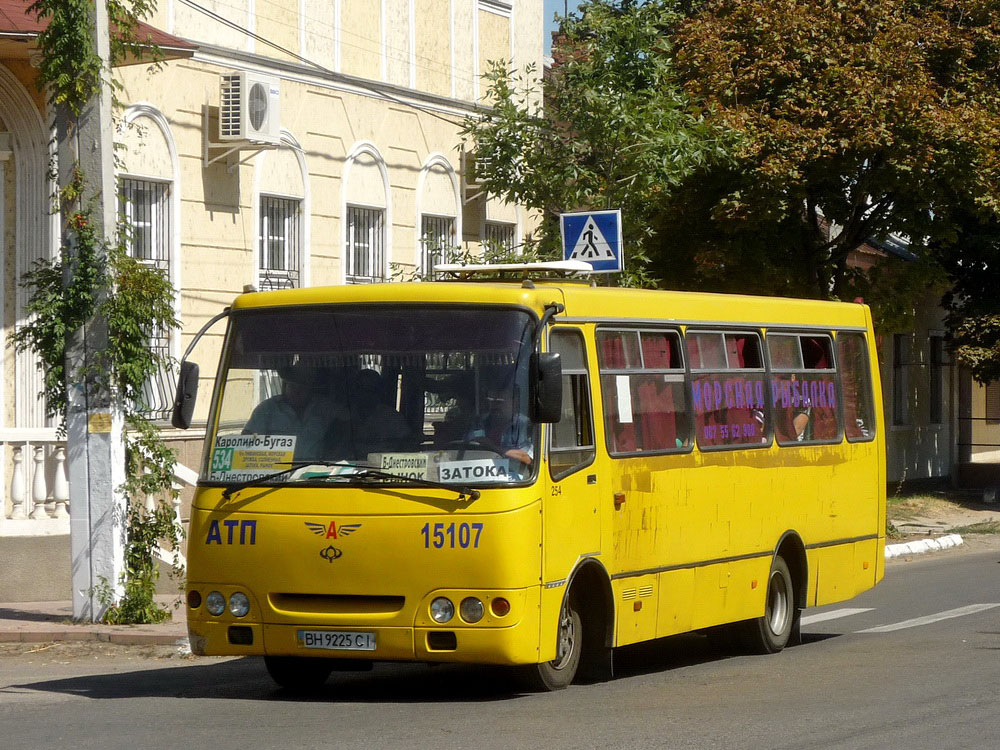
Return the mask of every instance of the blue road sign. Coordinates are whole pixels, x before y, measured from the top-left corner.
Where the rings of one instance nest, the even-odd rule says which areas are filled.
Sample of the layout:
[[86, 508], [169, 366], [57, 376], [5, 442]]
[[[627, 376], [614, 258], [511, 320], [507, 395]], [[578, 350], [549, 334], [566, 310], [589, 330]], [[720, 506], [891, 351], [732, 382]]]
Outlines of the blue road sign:
[[560, 215], [560, 224], [563, 247], [563, 256], [565, 260], [581, 260], [590, 263], [596, 273], [608, 273], [623, 271], [623, 252], [621, 214], [620, 210], [565, 213]]

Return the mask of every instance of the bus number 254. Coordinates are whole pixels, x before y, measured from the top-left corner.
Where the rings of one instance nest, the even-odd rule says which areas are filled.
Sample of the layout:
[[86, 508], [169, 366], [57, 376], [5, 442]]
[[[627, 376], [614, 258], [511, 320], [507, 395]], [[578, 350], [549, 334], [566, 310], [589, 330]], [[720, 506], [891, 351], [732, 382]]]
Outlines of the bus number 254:
[[463, 523], [459, 524], [453, 523], [436, 523], [432, 525], [428, 523], [423, 526], [420, 532], [423, 536], [425, 549], [432, 547], [438, 549], [446, 547], [453, 549], [457, 546], [463, 549], [471, 547], [478, 548], [484, 523]]

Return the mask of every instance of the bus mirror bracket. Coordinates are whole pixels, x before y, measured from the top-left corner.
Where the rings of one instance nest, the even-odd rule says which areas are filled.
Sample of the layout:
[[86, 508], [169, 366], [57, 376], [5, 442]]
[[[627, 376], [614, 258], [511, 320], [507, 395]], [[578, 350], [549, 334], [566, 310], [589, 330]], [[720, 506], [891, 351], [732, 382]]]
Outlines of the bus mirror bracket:
[[555, 423], [560, 421], [562, 410], [562, 376], [561, 357], [559, 353], [549, 352], [536, 354], [535, 366], [532, 368], [535, 374], [534, 420], [539, 423]]
[[197, 398], [199, 371], [199, 367], [196, 363], [188, 361], [188, 357], [202, 337], [218, 320], [229, 316], [231, 308], [227, 307], [220, 313], [212, 317], [198, 332], [187, 348], [180, 362], [178, 380], [171, 419], [172, 426], [178, 429], [186, 429], [190, 427]]

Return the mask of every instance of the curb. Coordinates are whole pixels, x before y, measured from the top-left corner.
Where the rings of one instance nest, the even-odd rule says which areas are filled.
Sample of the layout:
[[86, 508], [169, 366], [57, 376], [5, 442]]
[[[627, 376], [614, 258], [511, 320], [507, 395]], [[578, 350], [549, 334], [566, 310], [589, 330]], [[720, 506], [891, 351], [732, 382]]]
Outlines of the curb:
[[926, 538], [899, 544], [885, 545], [885, 555], [887, 559], [913, 554], [919, 554], [933, 550], [939, 550], [953, 547], [963, 544], [962, 537], [956, 533], [936, 538]]
[[28, 631], [0, 632], [0, 643], [102, 642], [120, 645], [136, 645], [140, 646], [161, 645], [186, 646], [188, 637], [174, 634], [102, 632], [80, 631], [56, 631], [32, 630]]

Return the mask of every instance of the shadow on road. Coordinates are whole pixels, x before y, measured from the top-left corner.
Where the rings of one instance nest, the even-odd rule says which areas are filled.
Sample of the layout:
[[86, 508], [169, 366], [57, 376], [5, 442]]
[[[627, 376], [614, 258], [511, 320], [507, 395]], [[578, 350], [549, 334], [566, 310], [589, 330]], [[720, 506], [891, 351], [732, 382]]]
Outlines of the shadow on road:
[[[32, 690], [107, 700], [148, 697], [157, 698], [265, 700], [345, 703], [388, 703], [491, 702], [512, 700], [526, 695], [524, 684], [512, 670], [499, 667], [463, 665], [377, 664], [371, 672], [335, 672], [323, 687], [304, 695], [277, 688], [267, 674], [261, 658], [247, 658], [197, 660], [188, 665], [89, 675], [24, 684], [12, 685], [9, 690]], [[614, 656], [615, 681], [732, 658], [715, 649], [705, 636], [686, 634], [616, 649]], [[835, 634], [803, 634], [804, 645], [835, 637]]]

